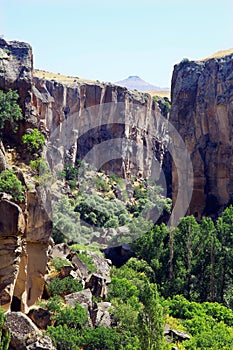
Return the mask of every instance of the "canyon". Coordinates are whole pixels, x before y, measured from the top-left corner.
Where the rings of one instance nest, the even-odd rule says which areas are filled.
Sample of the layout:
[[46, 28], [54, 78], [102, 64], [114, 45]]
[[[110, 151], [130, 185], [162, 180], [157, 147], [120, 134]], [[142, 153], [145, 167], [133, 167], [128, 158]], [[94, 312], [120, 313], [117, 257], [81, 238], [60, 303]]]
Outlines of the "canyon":
[[[20, 142], [22, 135], [32, 128], [38, 128], [47, 138], [46, 158], [54, 174], [68, 163], [74, 166], [78, 160], [88, 160], [98, 169], [102, 169], [109, 173], [113, 172], [126, 179], [135, 176], [139, 178], [153, 178], [157, 180], [162, 177], [167, 181], [167, 193], [172, 192], [174, 207], [179, 201], [178, 213], [182, 213], [182, 207], [187, 207], [189, 214], [194, 214], [198, 219], [204, 215], [215, 215], [231, 202], [233, 194], [232, 151], [233, 85], [233, 54], [198, 62], [185, 60], [174, 67], [171, 92], [172, 104], [170, 114], [163, 108], [164, 104], [147, 94], [129, 90], [113, 84], [82, 80], [77, 77], [68, 77], [33, 69], [33, 59], [32, 48], [27, 43], [10, 42], [0, 39], [0, 89], [4, 90], [13, 89], [19, 92], [19, 102], [25, 118], [20, 124], [18, 133], [10, 136], [16, 144]], [[44, 281], [51, 244], [52, 223], [49, 212], [36, 187], [29, 185], [30, 181], [19, 168], [18, 175], [27, 186], [25, 203], [20, 205], [3, 196], [0, 201], [0, 304], [5, 310], [16, 309], [26, 312], [42, 297], [44, 286]], [[179, 154], [184, 154], [182, 160], [191, 157], [193, 176], [192, 182], [192, 169], [176, 162]], [[3, 145], [0, 151], [1, 169], [10, 166]], [[177, 137], [171, 142], [170, 125], [174, 126], [183, 141], [182, 146]], [[184, 183], [191, 188], [179, 194], [180, 189]], [[193, 188], [190, 206], [187, 206]], [[49, 193], [43, 193], [47, 197], [49, 203]], [[184, 172], [178, 171], [180, 166]]]

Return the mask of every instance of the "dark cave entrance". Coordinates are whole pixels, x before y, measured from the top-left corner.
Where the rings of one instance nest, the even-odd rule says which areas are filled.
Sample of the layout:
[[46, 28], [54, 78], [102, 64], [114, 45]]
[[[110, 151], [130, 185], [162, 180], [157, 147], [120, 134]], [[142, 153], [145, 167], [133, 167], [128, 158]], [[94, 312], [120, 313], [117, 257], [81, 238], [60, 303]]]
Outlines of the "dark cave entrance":
[[18, 297], [14, 296], [13, 295], [11, 306], [11, 311], [13, 311], [18, 312], [16, 311], [21, 311], [21, 301]]

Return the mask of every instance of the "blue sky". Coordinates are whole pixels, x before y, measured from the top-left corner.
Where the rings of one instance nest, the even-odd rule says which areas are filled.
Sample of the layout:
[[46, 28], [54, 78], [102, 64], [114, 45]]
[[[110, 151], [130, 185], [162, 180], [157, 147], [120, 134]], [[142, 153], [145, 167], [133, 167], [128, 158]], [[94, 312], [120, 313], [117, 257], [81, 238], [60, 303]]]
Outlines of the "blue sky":
[[0, 35], [4, 35], [4, 39], [26, 41], [32, 45], [34, 54], [34, 67], [54, 72], [86, 78], [112, 82], [123, 79], [130, 75], [138, 75], [143, 79], [155, 85], [169, 88], [173, 66], [184, 58], [197, 59], [205, 57], [221, 49], [228, 49], [233, 47], [233, 0], [212, 1], [208, 0], [198, 0], [194, 1], [180, 0], [83, 0], [1, 0], [0, 27]]

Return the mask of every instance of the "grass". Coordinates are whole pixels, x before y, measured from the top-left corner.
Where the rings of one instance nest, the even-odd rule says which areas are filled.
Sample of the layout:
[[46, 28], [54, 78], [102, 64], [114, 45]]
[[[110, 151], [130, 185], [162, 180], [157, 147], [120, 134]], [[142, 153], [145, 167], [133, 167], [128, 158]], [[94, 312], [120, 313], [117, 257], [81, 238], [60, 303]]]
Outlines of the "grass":
[[215, 58], [219, 58], [229, 55], [233, 53], [233, 48], [226, 50], [222, 50], [218, 51], [215, 53], [207, 57], [200, 60], [201, 61], [209, 60], [210, 59]]
[[90, 83], [99, 85], [98, 84], [97, 82], [93, 80], [83, 79], [78, 77], [66, 76], [62, 74], [58, 73], [47, 72], [47, 71], [35, 69], [33, 72], [33, 75], [41, 79], [50, 80], [54, 80], [59, 83], [67, 85], [74, 84]]
[[161, 98], [166, 97], [170, 100], [171, 98], [171, 91], [169, 90], [160, 90], [158, 91], [151, 91], [147, 92], [153, 97], [156, 96], [163, 97]]

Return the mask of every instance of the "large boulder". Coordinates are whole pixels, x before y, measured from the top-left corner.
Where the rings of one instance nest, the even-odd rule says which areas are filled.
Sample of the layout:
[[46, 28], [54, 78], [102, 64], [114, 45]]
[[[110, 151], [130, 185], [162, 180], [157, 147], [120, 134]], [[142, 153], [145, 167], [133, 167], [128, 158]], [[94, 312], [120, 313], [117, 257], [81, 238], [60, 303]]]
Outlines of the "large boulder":
[[10, 312], [6, 314], [7, 318], [6, 323], [6, 329], [11, 333], [10, 348], [12, 350], [32, 350], [36, 349], [47, 350], [56, 350], [56, 348], [54, 347], [50, 338], [46, 336], [44, 338], [42, 333], [32, 321], [29, 317], [24, 314], [20, 312]]

